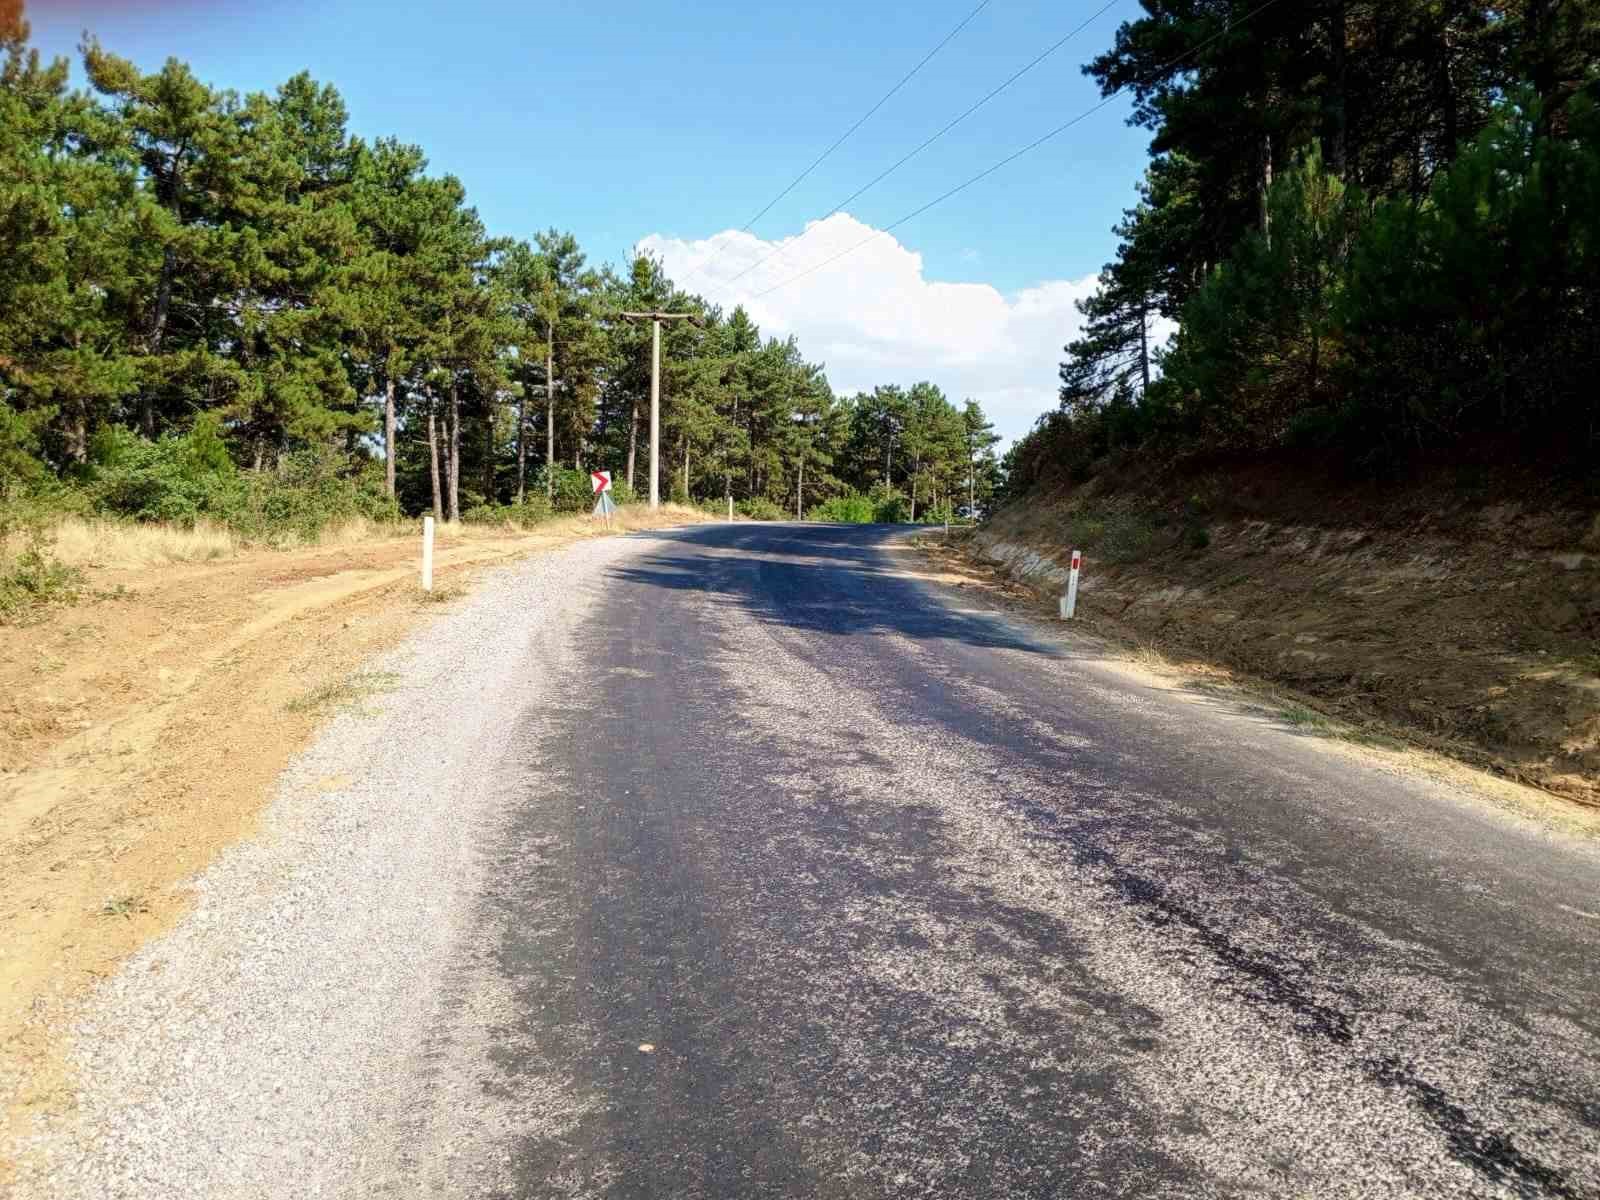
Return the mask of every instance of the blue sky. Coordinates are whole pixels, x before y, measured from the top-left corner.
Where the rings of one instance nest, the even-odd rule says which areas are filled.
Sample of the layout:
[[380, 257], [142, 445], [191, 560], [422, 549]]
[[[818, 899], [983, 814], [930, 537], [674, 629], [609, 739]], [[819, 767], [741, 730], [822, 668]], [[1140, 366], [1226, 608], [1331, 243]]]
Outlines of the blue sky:
[[[493, 233], [527, 236], [549, 225], [574, 231], [595, 261], [620, 261], [642, 240], [682, 276], [716, 251], [700, 290], [727, 303], [749, 300], [749, 290], [721, 284], [723, 259], [740, 262], [795, 234], [1099, 8], [1103, 0], [1066, 4], [994, 0], [923, 71], [754, 228], [760, 249], [705, 241], [741, 226], [973, 8], [978, 0], [815, 1], [804, 8], [773, 4], [611, 2], [512, 4], [465, 0], [443, 6], [358, 0], [270, 0], [255, 5], [36, 0], [28, 9], [36, 43], [47, 53], [73, 54], [82, 29], [149, 69], [175, 54], [209, 82], [243, 91], [270, 88], [300, 68], [340, 88], [358, 134], [393, 134], [424, 146], [436, 170], [458, 174]], [[1145, 159], [1146, 133], [1126, 126], [1120, 101], [1074, 130], [900, 229], [876, 247], [910, 253], [916, 294], [891, 289], [867, 310], [950, 302], [940, 283], [983, 284], [1010, 305], [1028, 290], [1091, 277], [1114, 249], [1109, 229], [1130, 202]], [[1079, 67], [1109, 44], [1118, 23], [1137, 14], [1136, 0], [1121, 0], [1069, 44], [909, 165], [849, 206], [864, 231], [880, 228], [1099, 100]], [[942, 351], [915, 336], [902, 347], [881, 318], [855, 332], [817, 329], [832, 300], [874, 292], [884, 272], [866, 253], [808, 279], [804, 311], [794, 311], [781, 290], [759, 305], [770, 332], [795, 332], [811, 356], [827, 358], [836, 388], [867, 386], [876, 370], [932, 378], [952, 391], [987, 393], [979, 370], [941, 373]], [[1072, 332], [1070, 305], [1054, 326], [1047, 317], [990, 347], [997, 355], [1026, 350], [1027, 374], [1001, 381], [1013, 395], [1004, 425], [1016, 434], [1049, 399], [1060, 346]], [[830, 228], [783, 256], [803, 270], [831, 247]], [[759, 271], [744, 284], [783, 280]]]

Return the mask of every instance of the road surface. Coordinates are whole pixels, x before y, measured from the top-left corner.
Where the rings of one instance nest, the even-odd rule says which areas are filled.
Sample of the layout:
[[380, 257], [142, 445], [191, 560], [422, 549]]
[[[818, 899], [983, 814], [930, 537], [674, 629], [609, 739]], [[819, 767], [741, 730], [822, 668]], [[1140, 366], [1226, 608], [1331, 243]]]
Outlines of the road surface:
[[1063, 1197], [1600, 1197], [1600, 856], [1595, 845], [1494, 806], [1471, 789], [1401, 772], [1227, 700], [1152, 678], [1052, 626], [1005, 618], [922, 576], [903, 529], [741, 524], [588, 541], [505, 568], [372, 668], [369, 700], [334, 719], [285, 777], [256, 837], [229, 850], [195, 882], [195, 909], [98, 988], [74, 1028], [75, 1109], [48, 1128], [16, 1194], [100, 1200], [339, 1197], [448, 1198]]
[[[652, 538], [608, 569], [604, 598], [577, 634], [557, 708], [528, 714], [518, 794], [482, 905], [505, 998], [489, 1090], [502, 1106], [514, 1195], [639, 1197], [1600, 1196], [1600, 870], [1595, 853], [1430, 781], [1405, 778], [1228, 705], [1143, 682], [1069, 643], [961, 605], [960, 595], [911, 578], [899, 530], [741, 523]], [[436, 1037], [446, 1059], [458, 1016], [442, 1018]], [[418, 1171], [438, 1146], [419, 1132]]]

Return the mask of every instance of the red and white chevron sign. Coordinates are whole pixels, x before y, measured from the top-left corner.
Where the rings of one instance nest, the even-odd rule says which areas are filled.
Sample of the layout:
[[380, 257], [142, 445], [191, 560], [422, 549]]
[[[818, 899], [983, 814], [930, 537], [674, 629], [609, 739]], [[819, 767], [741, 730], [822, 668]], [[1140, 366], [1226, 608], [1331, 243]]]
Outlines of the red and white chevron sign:
[[592, 471], [591, 476], [594, 495], [612, 491], [612, 476], [610, 471]]

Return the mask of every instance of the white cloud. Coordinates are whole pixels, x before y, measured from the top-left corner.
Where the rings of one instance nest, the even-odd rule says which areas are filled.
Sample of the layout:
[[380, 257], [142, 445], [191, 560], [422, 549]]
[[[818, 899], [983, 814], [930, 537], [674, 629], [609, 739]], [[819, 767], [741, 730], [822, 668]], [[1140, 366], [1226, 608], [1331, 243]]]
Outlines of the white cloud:
[[[975, 397], [1008, 440], [1025, 434], [1039, 414], [1054, 406], [1061, 348], [1075, 337], [1082, 321], [1074, 302], [1092, 293], [1098, 277], [1044, 282], [1007, 295], [987, 284], [939, 282], [925, 278], [921, 255], [844, 213], [810, 224], [803, 242], [791, 237], [772, 242], [730, 230], [696, 242], [650, 234], [638, 247], [661, 258], [671, 278], [729, 310], [742, 303], [766, 335], [796, 336], [807, 359], [824, 362], [836, 394], [849, 394], [881, 384], [932, 381], [956, 402]], [[858, 250], [790, 283], [796, 275], [869, 238]]]

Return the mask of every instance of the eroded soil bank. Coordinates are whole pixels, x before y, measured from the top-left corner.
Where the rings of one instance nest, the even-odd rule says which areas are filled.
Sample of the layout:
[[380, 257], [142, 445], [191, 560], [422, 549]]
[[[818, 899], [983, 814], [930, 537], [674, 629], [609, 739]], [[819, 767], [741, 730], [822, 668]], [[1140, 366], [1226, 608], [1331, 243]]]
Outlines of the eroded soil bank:
[[1086, 551], [1077, 614], [1086, 626], [1116, 637], [1255, 676], [1305, 695], [1338, 719], [1497, 770], [1585, 804], [1600, 804], [1600, 513], [1582, 490], [1519, 496], [1509, 483], [1471, 490], [1433, 478], [1402, 488], [1339, 488], [1335, 483], [1225, 470], [1177, 472], [1164, 480], [1110, 485], [1099, 478], [1012, 506], [974, 533], [968, 551], [1034, 590], [1040, 605], [1056, 606], [1073, 548]]

